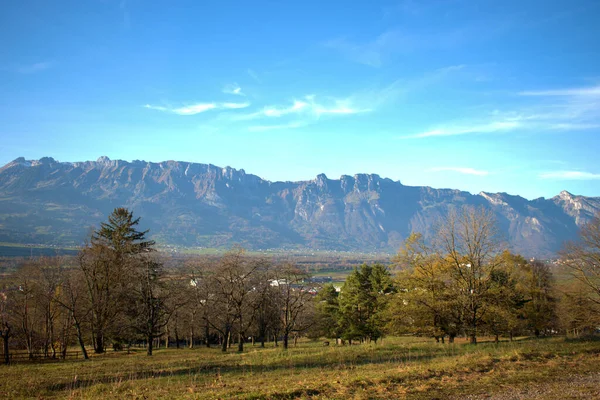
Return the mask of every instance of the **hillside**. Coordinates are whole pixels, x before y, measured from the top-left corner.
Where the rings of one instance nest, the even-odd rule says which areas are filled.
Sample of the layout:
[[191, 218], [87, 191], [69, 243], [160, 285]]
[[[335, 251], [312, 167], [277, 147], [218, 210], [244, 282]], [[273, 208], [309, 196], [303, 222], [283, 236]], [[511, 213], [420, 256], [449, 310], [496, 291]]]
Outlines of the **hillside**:
[[0, 168], [0, 242], [63, 245], [78, 245], [117, 205], [131, 208], [158, 243], [182, 246], [222, 247], [237, 243], [249, 248], [303, 248], [362, 251], [395, 251], [410, 231], [422, 232], [427, 238], [432, 235], [436, 220], [447, 213], [449, 208], [465, 204], [486, 207], [494, 212], [509, 244], [513, 250], [529, 256], [552, 256], [565, 241], [574, 238], [579, 227], [600, 210], [600, 198], [577, 196], [564, 191], [552, 198], [531, 200], [502, 193], [480, 193], [475, 195], [459, 190], [407, 186], [374, 174], [343, 175], [338, 179], [330, 179], [323, 174], [310, 181], [290, 182], [271, 182], [239, 170], [206, 164], [172, 161], [157, 163], [138, 161], [129, 162], [102, 157], [95, 161], [68, 163], [46, 157], [39, 160], [17, 159]]

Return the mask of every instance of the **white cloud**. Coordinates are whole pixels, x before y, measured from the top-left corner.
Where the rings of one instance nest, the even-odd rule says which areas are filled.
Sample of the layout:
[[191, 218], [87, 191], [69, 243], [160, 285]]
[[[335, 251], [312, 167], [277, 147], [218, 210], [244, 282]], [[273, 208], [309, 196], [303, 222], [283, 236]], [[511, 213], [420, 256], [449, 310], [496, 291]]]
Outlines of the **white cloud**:
[[520, 126], [520, 122], [516, 121], [492, 121], [492, 122], [469, 125], [449, 126], [436, 128], [428, 131], [412, 135], [404, 136], [401, 138], [423, 138], [441, 136], [449, 136], [462, 135], [476, 133], [493, 133], [503, 131], [507, 131], [515, 129]]
[[303, 118], [303, 124], [315, 123], [319, 117], [327, 115], [348, 115], [368, 112], [372, 109], [361, 108], [354, 105], [352, 100], [348, 99], [332, 99], [321, 101], [317, 101], [315, 95], [308, 95], [299, 100], [295, 98], [290, 105], [275, 105], [267, 106], [260, 110], [253, 113], [233, 115], [229, 117], [229, 120], [236, 121], [246, 121], [248, 120], [282, 118], [296, 116], [296, 118]]
[[287, 124], [269, 125], [262, 125], [252, 126], [248, 127], [248, 131], [253, 132], [261, 132], [274, 130], [291, 129], [299, 128], [307, 125], [306, 123], [301, 121], [294, 121], [296, 122], [291, 122]]
[[165, 107], [161, 106], [155, 106], [148, 104], [146, 104], [145, 106], [144, 104], [144, 108], [161, 111], [169, 111], [169, 109]]
[[245, 95], [242, 91], [241, 87], [236, 83], [234, 83], [225, 86], [222, 91], [223, 93], [228, 94], [243, 96], [245, 96]]
[[484, 170], [479, 170], [471, 168], [461, 167], [434, 167], [436, 168], [431, 168], [427, 171], [437, 172], [441, 172], [446, 171], [455, 172], [463, 174], [481, 176], [485, 176], [489, 174], [489, 172]]
[[600, 96], [600, 85], [596, 86], [584, 88], [578, 88], [556, 89], [551, 90], [531, 91], [523, 91], [519, 93], [519, 95], [526, 96]]
[[544, 179], [572, 180], [595, 180], [600, 179], [600, 174], [593, 173], [581, 171], [552, 171], [554, 172], [549, 172], [538, 175]]
[[217, 108], [217, 105], [214, 103], [200, 103], [173, 109], [169, 110], [176, 114], [183, 115], [193, 115], [211, 110]]
[[353, 107], [349, 101], [338, 101], [333, 104], [329, 106], [323, 106], [316, 104], [314, 106], [314, 110], [317, 115], [326, 114], [355, 114], [368, 112], [373, 110], [367, 108], [363, 108]]
[[483, 133], [498, 133], [518, 130], [543, 133], [550, 131], [578, 131], [596, 129], [600, 129], [600, 85], [595, 87], [519, 92], [518, 95], [531, 97], [530, 104], [515, 110], [504, 112], [496, 110], [490, 113], [488, 121], [484, 120], [480, 117], [462, 123], [450, 122], [418, 134], [406, 136], [402, 138], [421, 138]]
[[263, 111], [264, 116], [269, 117], [280, 117], [289, 114], [295, 113], [299, 113], [309, 107], [309, 103], [304, 101], [294, 100], [293, 105], [286, 107], [275, 107], [273, 106], [264, 108]]
[[229, 102], [231, 103], [222, 103], [221, 106], [222, 108], [229, 109], [239, 109], [246, 108], [250, 106], [250, 103], [244, 102], [246, 103], [235, 103]]
[[175, 108], [163, 106], [159, 106], [148, 104], [144, 105], [143, 108], [165, 112], [172, 113], [180, 115], [193, 115], [205, 112], [212, 110], [223, 109], [229, 109], [229, 110], [246, 108], [250, 106], [250, 103], [245, 102], [243, 103], [236, 103], [230, 102], [220, 103], [216, 103], [200, 103], [192, 104], [181, 107]]

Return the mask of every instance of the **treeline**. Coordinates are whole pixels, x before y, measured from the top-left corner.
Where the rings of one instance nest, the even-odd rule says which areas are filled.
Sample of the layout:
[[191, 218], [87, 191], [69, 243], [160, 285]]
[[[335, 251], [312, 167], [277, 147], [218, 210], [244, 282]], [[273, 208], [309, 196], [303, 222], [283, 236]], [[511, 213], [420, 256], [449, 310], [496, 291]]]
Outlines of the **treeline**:
[[224, 352], [234, 343], [241, 352], [247, 342], [264, 344], [270, 339], [288, 349], [289, 341], [303, 335], [313, 338], [325, 337], [344, 343], [377, 341], [385, 335], [408, 334], [431, 337], [443, 343], [464, 335], [474, 344], [482, 335], [512, 338], [517, 335], [587, 334], [596, 332], [600, 326], [600, 219], [595, 218], [582, 229], [579, 242], [568, 245], [561, 256], [561, 268], [568, 272], [558, 279], [549, 265], [535, 260], [531, 261], [506, 251], [492, 215], [483, 209], [465, 207], [452, 210], [439, 224], [435, 239], [426, 241], [418, 234], [410, 235], [390, 266], [377, 263], [354, 268], [340, 288], [330, 284], [318, 288], [303, 269], [291, 263], [245, 256], [242, 249], [235, 249], [221, 257], [187, 259], [183, 268], [168, 269], [152, 241], [146, 239], [147, 231], [138, 231], [138, 221], [128, 209], [117, 208], [92, 236], [75, 258], [44, 257], [28, 261], [12, 276], [0, 293], [0, 335], [3, 339], [5, 362], [9, 362], [10, 349], [25, 349], [30, 356], [65, 357], [68, 347], [78, 346], [86, 359], [88, 347], [101, 354], [109, 348], [120, 350], [142, 343], [150, 356], [155, 346], [174, 346], [219, 345]]
[[91, 347], [95, 353], [104, 353], [109, 347], [118, 350], [143, 342], [150, 356], [155, 345], [186, 344], [191, 347], [200, 340], [206, 345], [218, 342], [224, 352], [235, 341], [240, 352], [249, 336], [255, 338], [263, 345], [267, 337], [283, 338], [283, 347], [287, 348], [289, 338], [307, 327], [311, 301], [314, 294], [306, 274], [287, 263], [275, 265], [267, 260], [244, 256], [242, 249], [235, 249], [217, 260], [189, 260], [183, 271], [168, 273], [160, 256], [154, 249], [154, 242], [146, 239], [147, 231], [137, 231], [138, 220], [126, 209], [118, 207], [91, 237], [89, 244], [82, 248], [76, 258], [44, 257], [28, 261], [11, 278], [0, 294], [0, 318], [5, 360], [8, 364], [11, 348], [26, 350], [30, 357], [65, 357], [68, 347], [78, 345], [84, 358], [88, 358], [87, 348]]
[[538, 336], [569, 333], [577, 336], [597, 332], [600, 328], [600, 219], [596, 218], [582, 229], [580, 241], [566, 246], [558, 270], [563, 273], [558, 283], [549, 264], [535, 260], [529, 261], [504, 249], [503, 242], [498, 233], [493, 215], [485, 210], [466, 207], [452, 210], [440, 224], [435, 238], [427, 244], [420, 234], [412, 234], [393, 261], [395, 276], [383, 265], [363, 266], [352, 273], [338, 292], [332, 284], [327, 286], [318, 294], [316, 331], [311, 334], [347, 341], [375, 341], [385, 334], [411, 334], [431, 337], [438, 341], [453, 341], [458, 336], [465, 336], [475, 345], [479, 336], [493, 336], [497, 342], [501, 336], [512, 339], [516, 335]]

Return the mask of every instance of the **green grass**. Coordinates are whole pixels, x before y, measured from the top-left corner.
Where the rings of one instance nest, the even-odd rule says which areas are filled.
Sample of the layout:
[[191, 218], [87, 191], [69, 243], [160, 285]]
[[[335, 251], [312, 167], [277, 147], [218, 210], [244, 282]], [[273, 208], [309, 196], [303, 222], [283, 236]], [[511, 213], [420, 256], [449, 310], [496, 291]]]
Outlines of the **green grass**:
[[[556, 385], [557, 399], [561, 393], [561, 382], [600, 373], [600, 341], [566, 341], [561, 338], [538, 340], [524, 340], [502, 344], [484, 343], [474, 346], [461, 343], [443, 345], [416, 338], [386, 338], [383, 344], [367, 344], [352, 346], [323, 346], [321, 342], [304, 342], [286, 352], [279, 348], [269, 347], [265, 349], [249, 346], [243, 354], [232, 352], [223, 355], [218, 349], [160, 349], [151, 357], [146, 357], [141, 349], [130, 354], [113, 352], [90, 359], [34, 364], [18, 364], [0, 367], [0, 398], [83, 398], [136, 399], [151, 398], [180, 399], [238, 398], [243, 399], [334, 398], [446, 398], [499, 392], [508, 387], [524, 388], [533, 385]], [[576, 390], [592, 390], [581, 384]]]

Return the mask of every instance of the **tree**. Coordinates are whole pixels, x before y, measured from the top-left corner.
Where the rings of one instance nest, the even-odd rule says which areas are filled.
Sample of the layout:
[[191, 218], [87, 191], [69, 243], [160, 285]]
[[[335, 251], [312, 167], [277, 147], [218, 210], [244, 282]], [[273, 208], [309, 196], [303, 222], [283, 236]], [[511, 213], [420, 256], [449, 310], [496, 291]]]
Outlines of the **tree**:
[[600, 215], [596, 215], [593, 219], [581, 228], [579, 234], [579, 241], [567, 244], [561, 254], [561, 261], [569, 270], [573, 278], [582, 283], [583, 287], [587, 289], [585, 295], [590, 302], [600, 305]]
[[268, 262], [261, 260], [252, 260], [244, 256], [243, 250], [238, 248], [231, 251], [222, 257], [210, 278], [210, 286], [213, 292], [209, 299], [210, 305], [214, 312], [214, 317], [210, 322], [211, 326], [222, 335], [222, 351], [227, 351], [227, 346], [234, 327], [237, 331], [238, 337], [238, 351], [242, 352], [246, 332], [253, 322], [255, 308], [253, 302], [256, 298], [254, 289], [257, 285], [256, 280], [259, 271], [268, 268]]
[[327, 284], [321, 288], [321, 289], [317, 294], [315, 301], [316, 307], [315, 323], [312, 330], [311, 335], [317, 338], [321, 336], [328, 338], [336, 339], [336, 344], [343, 332], [341, 325], [341, 317], [339, 303], [339, 294], [334, 285], [332, 284]]
[[278, 288], [272, 284], [274, 277], [273, 268], [259, 270], [259, 275], [256, 280], [256, 285], [254, 289], [255, 331], [260, 342], [260, 347], [265, 348], [265, 341], [269, 333], [273, 331], [279, 331], [280, 325], [280, 314], [278, 294]]
[[453, 208], [442, 222], [437, 234], [439, 249], [448, 264], [451, 279], [450, 288], [462, 311], [464, 326], [471, 343], [476, 345], [478, 327], [483, 324], [483, 319], [491, 303], [490, 300], [493, 271], [500, 265], [501, 261], [497, 256], [501, 248], [501, 242], [493, 213], [483, 208], [476, 208], [465, 206], [457, 210]]
[[394, 291], [391, 275], [387, 268], [380, 264], [369, 265], [364, 264], [359, 268], [354, 270], [347, 278], [340, 292], [339, 301], [342, 323], [346, 328], [343, 335], [345, 339], [351, 340], [356, 339], [377, 341], [383, 334], [382, 328], [383, 324], [382, 318], [388, 300], [386, 296]]
[[100, 229], [93, 232], [91, 243], [101, 245], [112, 249], [119, 257], [123, 257], [127, 255], [135, 255], [146, 252], [154, 251], [153, 247], [156, 243], [151, 240], [146, 240], [146, 234], [150, 231], [139, 231], [135, 228], [139, 223], [140, 218], [134, 219], [133, 213], [126, 208], [115, 208], [108, 218], [108, 222], [101, 223]]
[[90, 244], [84, 247], [78, 255], [79, 267], [82, 272], [86, 284], [90, 309], [92, 334], [94, 343], [94, 352], [99, 353], [104, 352], [106, 335], [118, 336], [118, 330], [124, 329], [118, 322], [118, 316], [122, 315], [123, 309], [131, 282], [132, 271], [139, 261], [140, 255], [153, 251], [154, 242], [146, 240], [145, 236], [148, 231], [138, 231], [136, 227], [140, 218], [134, 219], [132, 212], [124, 208], [116, 208], [108, 218], [108, 223], [102, 223], [100, 229], [95, 231], [92, 235]]
[[279, 316], [281, 331], [283, 335], [283, 346], [284, 350], [288, 350], [289, 336], [292, 332], [298, 332], [307, 328], [310, 320], [302, 318], [307, 311], [309, 302], [312, 300], [312, 295], [305, 283], [308, 279], [308, 275], [300, 270], [296, 266], [286, 263], [275, 268], [273, 279], [271, 283], [275, 293], [275, 302], [279, 310]]
[[527, 299], [523, 307], [523, 316], [527, 322], [527, 326], [537, 337], [550, 331], [556, 326], [557, 316], [556, 312], [557, 302], [554, 286], [554, 278], [550, 270], [549, 265], [535, 259], [534, 261], [524, 264], [525, 276], [523, 280], [524, 286], [523, 291]]
[[57, 301], [69, 314], [76, 331], [77, 341], [80, 347], [84, 359], [89, 359], [83, 336], [83, 323], [87, 318], [91, 310], [85, 305], [86, 297], [86, 289], [83, 284], [84, 280], [81, 270], [71, 270], [66, 273], [62, 283], [60, 296], [58, 296]]
[[12, 335], [12, 324], [10, 320], [10, 313], [11, 309], [10, 304], [10, 299], [6, 292], [0, 292], [0, 337], [2, 338], [3, 342], [4, 364], [8, 365], [10, 362], [10, 350], [9, 341]]
[[388, 320], [388, 325], [393, 331], [400, 332], [406, 331], [416, 334], [430, 336], [443, 341], [446, 335], [452, 343], [462, 327], [462, 311], [449, 287], [450, 279], [450, 271], [448, 262], [430, 246], [426, 245], [421, 234], [413, 233], [406, 240], [402, 248], [394, 260], [400, 271], [396, 283], [399, 292], [392, 300]]
[[168, 303], [169, 297], [172, 291], [165, 280], [163, 264], [155, 259], [147, 256], [140, 259], [131, 278], [134, 283], [129, 291], [130, 306], [127, 311], [127, 315], [131, 321], [131, 325], [135, 332], [141, 335], [147, 342], [147, 355], [151, 356], [153, 352], [154, 339], [164, 334], [163, 329], [168, 324], [169, 318], [172, 312], [172, 307], [176, 308], [178, 304]]

